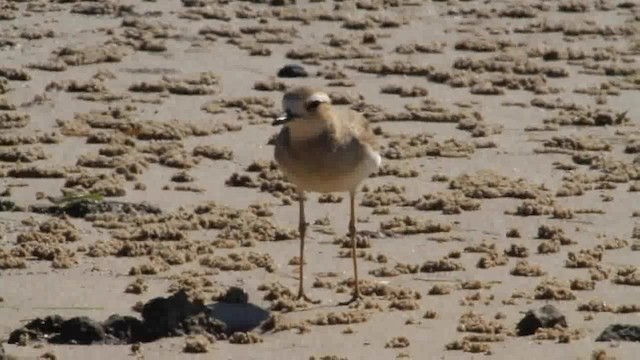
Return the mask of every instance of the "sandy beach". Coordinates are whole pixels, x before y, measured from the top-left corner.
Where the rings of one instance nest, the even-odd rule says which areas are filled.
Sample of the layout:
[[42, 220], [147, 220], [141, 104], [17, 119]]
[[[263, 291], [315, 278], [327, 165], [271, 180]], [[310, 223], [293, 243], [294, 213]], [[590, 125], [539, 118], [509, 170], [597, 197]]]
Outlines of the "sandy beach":
[[[636, 359], [640, 341], [595, 341], [612, 324], [640, 325], [640, 40], [640, 4], [634, 1], [608, 0], [511, 1], [337, 0], [9, 1], [0, 2], [0, 339], [6, 358], [29, 359], [470, 359]], [[350, 296], [352, 269], [348, 231], [348, 194], [308, 194], [305, 287], [319, 305], [296, 303], [299, 239], [295, 190], [273, 163], [273, 119], [280, 114], [283, 91], [303, 84], [327, 91], [336, 106], [354, 108], [369, 120], [379, 141], [383, 167], [365, 181], [358, 195], [358, 256], [364, 301], [351, 308], [336, 305]], [[143, 305], [151, 299], [179, 294], [230, 316], [230, 323], [255, 313], [248, 329], [217, 331], [183, 325], [178, 336], [161, 336], [153, 341], [108, 337], [91, 345], [48, 342], [43, 332], [14, 332], [34, 319], [56, 314], [63, 319], [87, 317], [100, 324], [113, 314], [142, 318]], [[550, 304], [564, 317], [558, 325], [519, 335], [518, 325], [526, 312]]]

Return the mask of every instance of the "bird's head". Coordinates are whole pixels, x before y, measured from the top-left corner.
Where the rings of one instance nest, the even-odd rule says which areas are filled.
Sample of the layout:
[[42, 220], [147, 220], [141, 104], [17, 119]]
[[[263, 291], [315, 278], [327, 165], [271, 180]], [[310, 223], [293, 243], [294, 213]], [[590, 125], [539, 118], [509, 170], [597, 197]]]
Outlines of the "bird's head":
[[288, 91], [283, 95], [282, 106], [285, 113], [276, 119], [272, 124], [273, 126], [286, 124], [299, 119], [311, 119], [315, 118], [313, 115], [317, 113], [319, 107], [323, 104], [331, 104], [331, 99], [326, 93], [312, 89], [308, 87], [299, 87]]

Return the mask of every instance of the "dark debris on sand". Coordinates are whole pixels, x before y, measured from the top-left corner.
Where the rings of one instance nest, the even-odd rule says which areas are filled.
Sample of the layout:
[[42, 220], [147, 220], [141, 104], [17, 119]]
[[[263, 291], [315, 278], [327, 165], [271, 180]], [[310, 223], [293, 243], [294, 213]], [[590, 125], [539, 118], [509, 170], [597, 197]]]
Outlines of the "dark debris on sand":
[[607, 326], [603, 331], [596, 339], [596, 341], [627, 341], [640, 342], [640, 325], [622, 324], [614, 324]]
[[125, 202], [85, 199], [80, 199], [58, 204], [41, 204], [29, 206], [29, 211], [36, 213], [58, 216], [66, 215], [77, 218], [84, 218], [87, 214], [110, 213], [120, 213], [129, 214], [133, 213], [142, 214], [159, 214], [162, 212], [160, 208], [147, 203], [131, 203]]
[[517, 325], [517, 334], [521, 336], [534, 335], [539, 328], [552, 328], [558, 325], [566, 328], [568, 325], [565, 316], [554, 306], [548, 304], [536, 309], [529, 310]]
[[[130, 344], [153, 341], [164, 337], [168, 337], [207, 333], [219, 339], [224, 339], [238, 330], [249, 331], [251, 327], [256, 327], [261, 323], [247, 324], [241, 324], [244, 329], [238, 327], [226, 319], [226, 323], [220, 320], [218, 314], [221, 310], [215, 310], [199, 301], [190, 299], [185, 291], [180, 291], [168, 297], [158, 297], [150, 300], [142, 307], [142, 319], [130, 316], [112, 315], [103, 322], [98, 322], [85, 316], [76, 317], [65, 319], [58, 315], [51, 315], [44, 318], [36, 318], [22, 327], [11, 332], [8, 343], [14, 344], [41, 340], [56, 344], [79, 344], [83, 345], [100, 344]], [[227, 305], [232, 306], [253, 306], [246, 303], [246, 297], [230, 296], [221, 297], [223, 302], [228, 298], [233, 300]], [[262, 321], [268, 317], [265, 312], [258, 320]], [[228, 292], [238, 293], [236, 288], [231, 288]], [[252, 309], [241, 309], [246, 313]], [[244, 299], [245, 303], [238, 303]], [[228, 309], [224, 312], [233, 312]]]

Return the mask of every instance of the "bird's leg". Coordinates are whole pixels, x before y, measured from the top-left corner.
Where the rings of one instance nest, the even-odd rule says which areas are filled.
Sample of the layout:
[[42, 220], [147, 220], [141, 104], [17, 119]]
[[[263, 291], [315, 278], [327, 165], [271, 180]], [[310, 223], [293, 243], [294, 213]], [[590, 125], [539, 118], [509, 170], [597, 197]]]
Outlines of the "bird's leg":
[[356, 242], [355, 211], [355, 191], [350, 191], [350, 211], [349, 234], [352, 246], [352, 256], [354, 271], [354, 288], [353, 295], [351, 299], [345, 302], [340, 303], [340, 305], [348, 305], [354, 302], [358, 301], [362, 299], [359, 289], [358, 271], [357, 264], [357, 246]]
[[302, 299], [308, 302], [314, 303], [318, 303], [320, 301], [315, 301], [311, 299], [305, 294], [304, 289], [303, 283], [304, 269], [304, 245], [307, 225], [306, 222], [304, 210], [304, 195], [303, 191], [298, 193], [299, 201], [299, 222], [300, 244], [300, 254], [299, 259], [300, 263], [299, 268], [299, 279], [298, 300]]

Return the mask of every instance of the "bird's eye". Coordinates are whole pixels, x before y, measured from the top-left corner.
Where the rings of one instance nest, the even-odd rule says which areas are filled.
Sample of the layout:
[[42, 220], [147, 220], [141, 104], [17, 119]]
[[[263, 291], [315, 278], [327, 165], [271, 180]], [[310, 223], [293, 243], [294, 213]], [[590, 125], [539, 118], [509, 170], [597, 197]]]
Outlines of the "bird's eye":
[[307, 105], [307, 110], [311, 111], [317, 109], [317, 108], [322, 102], [323, 101], [316, 100], [309, 102]]

